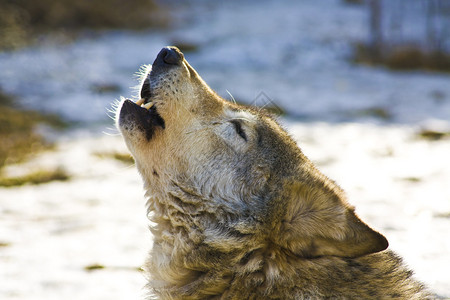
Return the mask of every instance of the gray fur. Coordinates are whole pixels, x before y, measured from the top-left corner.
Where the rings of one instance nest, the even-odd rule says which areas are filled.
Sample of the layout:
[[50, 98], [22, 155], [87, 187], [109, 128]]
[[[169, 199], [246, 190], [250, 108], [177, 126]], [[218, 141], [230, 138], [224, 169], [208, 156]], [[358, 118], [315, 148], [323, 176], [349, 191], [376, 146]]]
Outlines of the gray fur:
[[[273, 119], [262, 112], [242, 107], [223, 100], [214, 93], [183, 58], [181, 64], [164, 70], [153, 70], [149, 77], [152, 93], [151, 98], [165, 123], [165, 128], [156, 128], [150, 140], [145, 139], [141, 126], [131, 117], [118, 118], [118, 125], [130, 150], [135, 158], [137, 167], [144, 180], [154, 242], [146, 268], [149, 275], [148, 287], [154, 297], [161, 299], [433, 299], [422, 284], [412, 278], [412, 272], [405, 267], [400, 258], [387, 248], [387, 240], [360, 220], [347, 202], [344, 192], [332, 181], [318, 171], [304, 155], [293, 140]], [[234, 119], [240, 122], [237, 129]]]

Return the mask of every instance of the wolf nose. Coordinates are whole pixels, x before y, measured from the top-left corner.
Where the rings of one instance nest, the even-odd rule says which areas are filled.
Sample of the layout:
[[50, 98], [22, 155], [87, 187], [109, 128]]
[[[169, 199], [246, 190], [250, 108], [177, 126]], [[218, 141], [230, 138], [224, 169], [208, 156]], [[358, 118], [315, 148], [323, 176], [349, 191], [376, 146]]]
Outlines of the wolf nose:
[[157, 56], [157, 57], [154, 62], [154, 65], [180, 65], [184, 58], [184, 57], [181, 51], [177, 48], [172, 46], [173, 47], [166, 47], [161, 50]]

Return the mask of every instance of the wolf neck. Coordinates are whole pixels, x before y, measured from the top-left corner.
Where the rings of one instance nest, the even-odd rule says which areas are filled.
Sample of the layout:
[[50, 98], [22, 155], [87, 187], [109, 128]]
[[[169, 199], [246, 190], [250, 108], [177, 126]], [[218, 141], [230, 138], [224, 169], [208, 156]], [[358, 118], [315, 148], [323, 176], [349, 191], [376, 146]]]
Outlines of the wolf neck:
[[[231, 278], [231, 267], [237, 265], [249, 250], [261, 246], [251, 238], [253, 230], [257, 231], [253, 220], [238, 220], [233, 214], [222, 207], [215, 207], [209, 201], [193, 191], [183, 189], [178, 186], [173, 186], [164, 194], [147, 193], [150, 197], [148, 203], [149, 220], [156, 225], [150, 228], [154, 236], [153, 247], [150, 259], [147, 264], [148, 273], [152, 276], [149, 285], [162, 299], [166, 293], [169, 299], [182, 299], [185, 292], [194, 293], [200, 296], [220, 294], [229, 286]], [[241, 232], [240, 227], [245, 228], [245, 232]]]
[[[254, 233], [262, 230], [257, 221], [243, 219], [237, 220], [217, 207], [208, 206], [208, 201], [191, 191], [181, 192], [173, 187], [167, 194], [153, 195], [149, 202], [149, 219], [156, 224], [152, 229], [154, 241], [151, 257], [146, 266], [147, 272], [152, 276], [149, 282], [149, 288], [162, 299], [201, 299], [215, 295], [227, 295], [229, 299], [248, 299], [256, 295], [259, 299], [271, 295], [278, 295], [282, 291], [297, 290], [298, 299], [309, 299], [312, 294], [323, 293], [324, 297], [337, 298], [345, 297], [349, 291], [341, 288], [351, 282], [355, 285], [365, 285], [369, 282], [378, 281], [383, 286], [397, 290], [399, 295], [411, 295], [422, 292], [423, 288], [420, 284], [412, 280], [402, 265], [401, 260], [391, 252], [387, 251], [353, 259], [326, 256], [313, 259], [303, 259], [282, 248], [278, 247], [258, 238]], [[374, 291], [367, 287], [363, 294], [350, 294], [350, 298], [387, 298], [386, 291]], [[390, 272], [398, 272], [399, 275], [406, 274], [402, 283], [395, 283], [396, 274]], [[329, 296], [326, 291], [334, 291]], [[286, 294], [286, 299], [293, 295]]]

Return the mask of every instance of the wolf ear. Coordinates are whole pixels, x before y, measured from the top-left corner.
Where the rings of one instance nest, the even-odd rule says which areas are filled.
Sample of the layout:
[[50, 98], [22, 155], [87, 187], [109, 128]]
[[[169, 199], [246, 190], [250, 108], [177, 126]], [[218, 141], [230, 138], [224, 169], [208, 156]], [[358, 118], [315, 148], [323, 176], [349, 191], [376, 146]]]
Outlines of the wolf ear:
[[284, 212], [273, 240], [279, 245], [290, 250], [297, 255], [305, 257], [332, 256], [347, 257], [357, 257], [381, 251], [388, 247], [388, 242], [384, 236], [372, 229], [357, 217], [353, 208], [346, 202], [342, 191], [330, 182], [321, 181], [314, 184], [305, 184], [297, 182], [288, 186], [284, 191], [284, 196], [279, 203], [281, 208]]

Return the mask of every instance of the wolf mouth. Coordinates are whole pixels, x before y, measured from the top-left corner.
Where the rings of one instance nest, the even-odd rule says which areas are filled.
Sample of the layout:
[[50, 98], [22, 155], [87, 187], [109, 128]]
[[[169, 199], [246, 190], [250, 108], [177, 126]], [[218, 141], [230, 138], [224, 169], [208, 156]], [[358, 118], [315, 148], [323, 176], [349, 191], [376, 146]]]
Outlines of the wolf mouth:
[[120, 111], [119, 120], [119, 126], [124, 129], [130, 131], [136, 128], [145, 132], [145, 135], [148, 141], [152, 138], [155, 131], [158, 127], [161, 129], [165, 129], [165, 121], [158, 112], [157, 106], [152, 99], [155, 96], [150, 84], [154, 84], [158, 79], [167, 75], [167, 74], [172, 68], [181, 66], [184, 60], [184, 56], [178, 48], [174, 47], [166, 47], [160, 51], [152, 65], [152, 69], [147, 75], [141, 86], [140, 96], [141, 98], [135, 102], [129, 100], [125, 100]]
[[148, 141], [152, 138], [157, 126], [165, 130], [165, 121], [158, 112], [155, 104], [151, 98], [149, 75], [144, 81], [142, 85], [140, 94], [141, 98], [135, 102], [128, 99], [124, 101], [120, 112], [119, 123], [126, 129], [132, 124], [145, 133], [146, 138]]
[[148, 141], [153, 137], [154, 133], [157, 128], [165, 129], [165, 122], [158, 112], [153, 102], [149, 102], [144, 104], [145, 99], [139, 99], [136, 103], [128, 99], [124, 101], [121, 109], [119, 117], [119, 123], [122, 128], [126, 130], [131, 130], [136, 127], [145, 133], [145, 136]]

